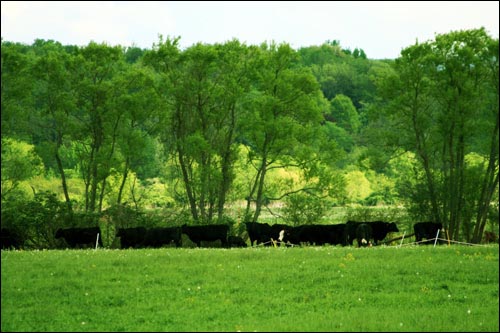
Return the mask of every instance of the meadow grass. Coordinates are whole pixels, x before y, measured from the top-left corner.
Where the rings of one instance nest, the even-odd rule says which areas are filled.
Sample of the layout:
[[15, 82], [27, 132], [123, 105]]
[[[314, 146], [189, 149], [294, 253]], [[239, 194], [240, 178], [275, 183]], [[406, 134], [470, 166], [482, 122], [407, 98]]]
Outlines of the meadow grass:
[[499, 331], [499, 245], [480, 247], [454, 245], [449, 246], [426, 246], [357, 248], [353, 247], [320, 247], [212, 249], [171, 248], [131, 250], [81, 250], [1, 251], [1, 331], [300, 331], [495, 331]]

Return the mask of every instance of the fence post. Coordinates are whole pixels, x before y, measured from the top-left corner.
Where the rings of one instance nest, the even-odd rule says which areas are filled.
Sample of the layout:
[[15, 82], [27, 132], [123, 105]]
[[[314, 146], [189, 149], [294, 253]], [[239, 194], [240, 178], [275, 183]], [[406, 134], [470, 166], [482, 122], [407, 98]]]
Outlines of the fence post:
[[401, 248], [406, 232], [407, 231], [404, 231], [403, 236], [401, 240], [399, 248], [400, 246]]
[[440, 231], [439, 229], [438, 229], [435, 240], [434, 245], [435, 248], [437, 242]]
[[99, 233], [97, 233], [96, 241], [95, 248], [96, 250], [98, 247]]

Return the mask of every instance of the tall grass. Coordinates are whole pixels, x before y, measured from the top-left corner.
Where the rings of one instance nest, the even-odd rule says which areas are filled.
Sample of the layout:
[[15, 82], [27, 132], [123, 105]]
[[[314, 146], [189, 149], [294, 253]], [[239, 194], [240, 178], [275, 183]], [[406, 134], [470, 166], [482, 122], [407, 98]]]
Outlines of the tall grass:
[[174, 248], [130, 250], [1, 251], [1, 327], [2, 331], [462, 331], [499, 331], [499, 247], [427, 246], [357, 248], [324, 246], [320, 247], [287, 248], [203, 249]]

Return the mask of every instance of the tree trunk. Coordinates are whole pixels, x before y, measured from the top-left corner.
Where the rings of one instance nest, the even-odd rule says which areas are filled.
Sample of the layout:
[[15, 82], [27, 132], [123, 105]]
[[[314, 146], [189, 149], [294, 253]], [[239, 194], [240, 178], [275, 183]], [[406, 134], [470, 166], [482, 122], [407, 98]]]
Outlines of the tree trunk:
[[257, 192], [256, 203], [256, 209], [253, 216], [252, 221], [253, 222], [257, 222], [260, 215], [261, 210], [263, 203], [264, 186], [265, 182], [265, 177], [267, 170], [267, 159], [265, 154], [262, 161], [260, 176], [258, 180]]
[[178, 158], [181, 169], [182, 174], [188, 200], [191, 212], [192, 218], [193, 216], [194, 221], [199, 221], [199, 217], [195, 199], [190, 180], [187, 162], [184, 160], [186, 159], [181, 148], [178, 145]]
[[122, 176], [122, 180], [119, 189], [118, 193], [117, 202], [118, 205], [121, 204], [122, 197], [128, 174], [130, 159], [131, 158], [127, 157], [125, 163], [124, 170]]
[[496, 116], [496, 122], [491, 136], [490, 151], [488, 165], [481, 189], [480, 197], [478, 201], [478, 206], [476, 218], [476, 223], [473, 234], [472, 241], [474, 243], [480, 243], [486, 224], [491, 201], [499, 183], [498, 158], [499, 121], [499, 114], [497, 109]]
[[55, 159], [56, 157], [57, 164], [61, 177], [62, 186], [66, 202], [67, 207], [70, 214], [72, 213], [72, 207], [70, 198], [67, 184], [65, 174], [63, 167], [62, 162], [58, 153], [57, 151], [55, 154]]

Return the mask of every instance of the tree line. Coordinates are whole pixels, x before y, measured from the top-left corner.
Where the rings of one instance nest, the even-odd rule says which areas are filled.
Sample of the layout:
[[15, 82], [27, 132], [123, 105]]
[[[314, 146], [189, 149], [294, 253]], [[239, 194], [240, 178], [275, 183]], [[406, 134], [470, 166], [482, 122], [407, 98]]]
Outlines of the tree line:
[[[371, 60], [362, 50], [344, 50], [337, 40], [295, 50], [286, 43], [241, 44], [237, 39], [217, 44], [199, 43], [185, 49], [179, 47], [179, 38], [162, 38], [149, 49], [115, 46], [91, 42], [85, 46], [63, 45], [55, 41], [38, 39], [31, 45], [2, 40], [2, 113], [2, 220], [13, 221], [20, 204], [33, 200], [52, 202], [52, 197], [37, 199], [47, 179], [58, 179], [58, 186], [52, 186], [62, 204], [61, 211], [70, 216], [81, 212], [98, 215], [112, 206], [130, 205], [138, 211], [152, 206], [183, 208], [195, 224], [212, 224], [225, 220], [229, 204], [243, 200], [242, 221], [257, 222], [263, 210], [273, 202], [284, 202], [283, 214], [294, 223], [313, 223], [330, 205], [342, 205], [352, 202], [353, 192], [359, 191], [365, 175], [371, 175], [373, 188], [363, 204], [405, 204], [418, 220], [427, 219], [443, 223], [455, 238], [479, 242], [486, 224], [498, 218], [498, 39], [493, 39], [482, 28], [439, 35], [433, 40], [408, 46], [396, 60]], [[29, 183], [36, 198], [25, 187]]]

